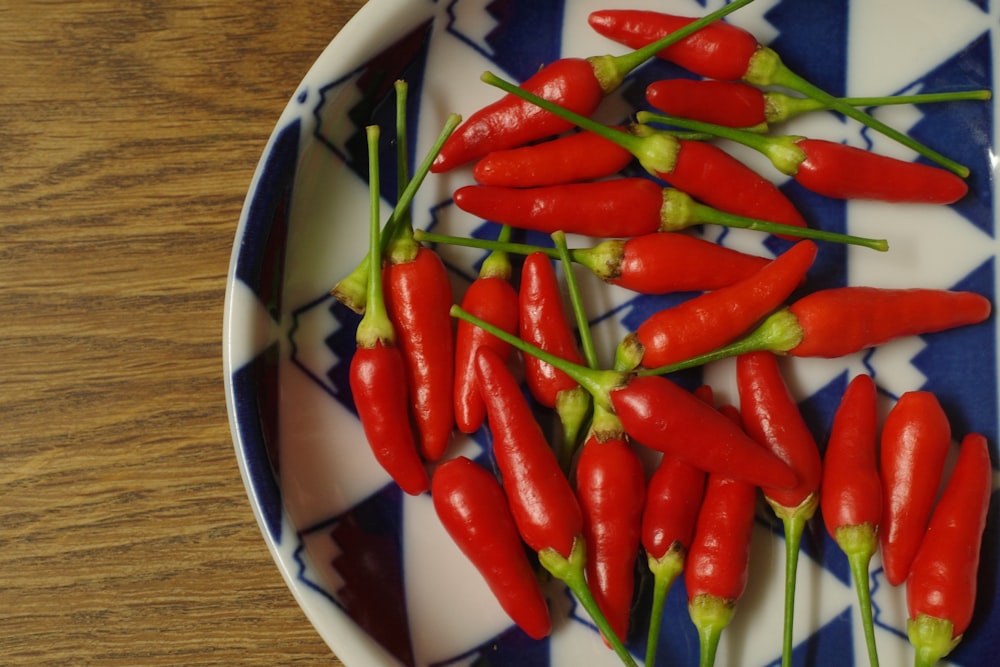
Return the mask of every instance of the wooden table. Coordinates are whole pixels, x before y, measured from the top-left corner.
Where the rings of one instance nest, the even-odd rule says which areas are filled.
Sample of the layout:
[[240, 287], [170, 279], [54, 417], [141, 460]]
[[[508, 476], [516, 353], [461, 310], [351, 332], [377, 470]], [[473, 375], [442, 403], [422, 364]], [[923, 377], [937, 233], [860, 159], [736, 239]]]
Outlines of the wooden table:
[[363, 1], [164, 0], [159, 2], [59, 1], [0, 2], [0, 310], [4, 317], [0, 359], [0, 665], [340, 665], [293, 601], [266, 549], [242, 487], [230, 435], [223, 390], [221, 334], [225, 279], [237, 220], [255, 165], [280, 112], [309, 66]]

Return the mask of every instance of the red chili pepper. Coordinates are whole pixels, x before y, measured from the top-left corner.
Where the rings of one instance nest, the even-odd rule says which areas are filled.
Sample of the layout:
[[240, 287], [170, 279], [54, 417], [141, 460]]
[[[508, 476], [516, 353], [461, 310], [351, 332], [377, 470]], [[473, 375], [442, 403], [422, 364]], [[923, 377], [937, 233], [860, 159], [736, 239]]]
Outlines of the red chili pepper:
[[782, 375], [776, 356], [769, 351], [756, 351], [737, 357], [737, 382], [742, 422], [747, 433], [763, 446], [786, 462], [797, 475], [799, 484], [790, 489], [763, 489], [764, 497], [784, 526], [785, 538], [785, 604], [782, 664], [789, 665], [794, 644], [792, 633], [793, 629], [797, 565], [802, 535], [806, 524], [818, 509], [822, 464], [819, 449]]
[[634, 590], [634, 575], [640, 537], [642, 511], [645, 498], [645, 471], [636, 453], [622, 431], [616, 427], [612, 432], [592, 431], [583, 445], [577, 463], [575, 479], [577, 495], [584, 518], [584, 534], [587, 546], [586, 574], [588, 583], [599, 606], [618, 637], [623, 638], [627, 635]]
[[[543, 67], [522, 84], [524, 89], [588, 117], [595, 110], [606, 94], [616, 89], [627, 74], [651, 58], [660, 47], [671, 44], [704, 25], [708, 25], [751, 1], [738, 0], [702, 18], [694, 20], [679, 33], [661, 36], [661, 41], [622, 56], [597, 56], [589, 58], [563, 58]], [[432, 167], [432, 171], [443, 172], [480, 158], [490, 152], [519, 146], [565, 131], [571, 124], [514, 96], [506, 95], [470, 115], [446, 142]]]
[[[793, 96], [773, 90], [765, 90], [742, 82], [677, 78], [655, 81], [646, 88], [646, 101], [653, 107], [667, 114], [729, 127], [759, 130], [802, 114], [831, 108], [829, 104], [809, 97]], [[989, 90], [971, 90], [872, 97], [855, 97], [839, 98], [838, 103], [859, 107], [917, 104], [964, 100], [988, 100], [992, 96]]]
[[894, 587], [904, 582], [925, 530], [942, 478], [942, 473], [951, 442], [951, 431], [948, 418], [935, 395], [927, 391], [912, 391], [903, 394], [887, 415], [883, 425], [881, 440], [880, 465], [884, 503], [880, 537], [883, 566], [887, 581]]
[[993, 472], [987, 441], [982, 435], [973, 433], [963, 438], [957, 462], [939, 502], [933, 513], [907, 578], [908, 635], [916, 651], [915, 667], [931, 667], [951, 651], [961, 640], [971, 621], [977, 590], [977, 580], [983, 535], [991, 497]]
[[529, 561], [509, 508], [503, 489], [492, 474], [465, 457], [458, 457], [444, 462], [436, 469], [432, 478], [431, 493], [435, 510], [445, 529], [462, 552], [478, 570], [505, 612], [531, 638], [540, 639], [551, 634], [551, 617], [537, 577]]
[[[657, 54], [661, 58], [675, 63], [706, 78], [725, 80], [742, 80], [758, 86], [780, 86], [811, 97], [916, 151], [963, 177], [968, 176], [968, 169], [857, 108], [829, 94], [790, 70], [773, 49], [759, 44], [751, 33], [730, 24], [719, 22], [701, 29], [694, 35]], [[608, 10], [591, 13], [589, 20], [591, 26], [602, 35], [629, 46], [647, 44], [690, 19], [652, 11]]]
[[380, 132], [377, 126], [369, 126], [366, 130], [369, 145], [371, 194], [370, 207], [370, 257], [366, 309], [356, 332], [357, 348], [351, 360], [349, 375], [351, 391], [366, 438], [377, 461], [405, 492], [415, 495], [429, 489], [429, 478], [420, 457], [408, 414], [410, 405], [403, 357], [395, 343], [395, 329], [387, 314], [382, 286], [379, 217], [378, 169], [377, 146]]
[[[719, 21], [656, 53], [657, 57], [672, 62], [707, 78], [727, 80], [739, 80], [746, 72], [748, 63], [758, 48], [757, 39], [748, 32], [729, 23]], [[591, 13], [588, 18], [589, 25], [603, 36], [633, 48], [640, 48], [691, 23], [692, 18], [650, 11], [649, 10], [602, 10]]]
[[847, 557], [860, 607], [870, 664], [878, 665], [877, 648], [874, 633], [869, 577], [870, 563], [878, 548], [878, 533], [882, 512], [882, 493], [877, 459], [878, 429], [877, 400], [875, 383], [869, 375], [861, 374], [852, 379], [845, 391], [835, 414], [823, 461], [823, 472], [820, 487], [820, 507], [826, 529]]
[[[593, 180], [616, 174], [634, 160], [632, 154], [619, 145], [599, 135], [584, 131], [578, 131], [540, 143], [491, 152], [478, 161], [473, 170], [473, 177], [479, 184], [509, 187], [535, 187]], [[618, 126], [616, 130], [625, 131]]]
[[694, 297], [650, 316], [628, 338], [629, 354], [636, 364], [649, 368], [658, 368], [708, 352], [734, 340], [782, 304], [794, 290], [800, 286], [816, 256], [817, 246], [810, 241], [801, 241], [764, 266], [755, 274], [743, 280]]
[[[653, 449], [677, 457], [708, 472], [716, 472], [757, 485], [779, 488], [792, 488], [797, 482], [796, 475], [785, 463], [759, 445], [728, 419], [689, 392], [665, 377], [656, 375], [642, 375], [621, 370], [600, 370], [574, 364], [529, 344], [454, 305], [452, 316], [481, 327], [502, 338], [524, 353], [538, 356], [571, 376], [593, 396], [596, 406], [610, 411], [619, 418], [626, 434], [636, 442]], [[711, 448], [704, 445], [705, 441], [712, 442]]]
[[800, 185], [816, 193], [833, 198], [933, 204], [950, 204], [962, 198], [969, 191], [966, 182], [956, 174], [936, 166], [902, 160], [836, 142], [790, 135], [770, 136], [740, 129], [674, 117], [659, 117], [641, 111], [636, 115], [642, 122], [661, 121], [738, 142], [765, 155], [779, 171], [794, 178]]
[[[483, 423], [486, 416], [486, 407], [478, 385], [475, 360], [478, 349], [485, 346], [494, 349], [504, 357], [509, 353], [510, 345], [479, 328], [459, 321], [455, 335], [454, 388], [454, 411], [456, 424], [462, 433], [474, 433]], [[506, 253], [495, 251], [484, 261], [477, 279], [472, 282], [463, 296], [462, 303], [463, 308], [496, 325], [506, 332], [515, 333], [518, 329], [518, 294], [510, 282], [512, 268]], [[501, 231], [501, 239], [510, 231], [505, 229]]]
[[841, 357], [906, 336], [928, 334], [981, 322], [989, 317], [992, 307], [990, 299], [972, 292], [916, 288], [902, 289], [848, 286], [821, 290], [809, 294], [770, 315], [752, 332], [739, 340], [710, 352], [664, 368], [661, 372], [674, 371], [741, 354], [753, 350], [768, 350], [800, 357]]
[[691, 546], [686, 559], [684, 578], [688, 595], [690, 616], [698, 631], [701, 656], [699, 665], [713, 666], [721, 633], [731, 621], [736, 605], [745, 591], [749, 572], [750, 550], [756, 503], [756, 489], [753, 485], [714, 474], [709, 474]]
[[586, 582], [585, 567], [587, 547], [583, 531], [583, 515], [579, 502], [516, 380], [499, 354], [489, 347], [482, 347], [476, 354], [475, 363], [482, 396], [486, 402], [489, 423], [493, 438], [493, 452], [515, 523], [522, 538], [539, 556], [539, 562], [552, 574], [566, 583], [593, 619], [608, 642], [625, 664], [635, 664], [620, 638], [603, 614]]

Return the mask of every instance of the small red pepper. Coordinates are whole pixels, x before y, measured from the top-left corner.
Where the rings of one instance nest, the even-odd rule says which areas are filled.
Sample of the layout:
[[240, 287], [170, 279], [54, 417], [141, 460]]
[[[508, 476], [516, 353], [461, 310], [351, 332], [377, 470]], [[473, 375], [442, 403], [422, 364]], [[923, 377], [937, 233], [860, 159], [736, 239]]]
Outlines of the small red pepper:
[[870, 563], [878, 549], [878, 534], [882, 513], [882, 494], [877, 455], [878, 433], [877, 397], [875, 384], [870, 375], [859, 374], [848, 384], [835, 414], [823, 461], [823, 472], [820, 487], [820, 507], [826, 529], [847, 557], [859, 604], [870, 664], [878, 665], [877, 649], [874, 632], [869, 576]]
[[983, 538], [993, 485], [993, 470], [986, 438], [973, 432], [963, 439], [956, 464], [940, 500], [933, 513], [906, 581], [908, 614], [907, 630], [911, 643], [916, 649], [915, 667], [931, 667], [957, 646], [971, 622], [978, 585], [977, 578]]
[[627, 635], [633, 598], [635, 569], [640, 539], [642, 512], [645, 499], [645, 471], [637, 454], [615, 418], [609, 415], [599, 417], [583, 445], [577, 461], [575, 477], [576, 491], [584, 518], [584, 534], [587, 547], [586, 575], [588, 583], [598, 604], [617, 636], [623, 638]]
[[894, 586], [902, 584], [906, 578], [926, 527], [942, 478], [942, 473], [951, 442], [951, 431], [949, 421], [935, 394], [927, 391], [912, 391], [902, 394], [885, 419], [881, 436], [880, 465], [884, 503], [880, 537], [883, 566], [887, 581]]
[[487, 406], [488, 419], [493, 438], [493, 452], [515, 523], [522, 538], [539, 556], [539, 561], [550, 573], [565, 582], [590, 615], [606, 639], [625, 664], [635, 664], [621, 640], [602, 612], [586, 582], [585, 567], [587, 547], [583, 531], [583, 513], [575, 494], [517, 382], [500, 355], [490, 347], [481, 347], [476, 355], [475, 362], [480, 389]]
[[409, 417], [410, 404], [403, 356], [395, 345], [395, 329], [387, 314], [381, 278], [381, 243], [379, 225], [379, 194], [377, 186], [379, 172], [377, 147], [380, 133], [378, 126], [370, 126], [366, 128], [370, 160], [370, 214], [369, 274], [367, 285], [366, 309], [356, 332], [357, 347], [351, 361], [349, 379], [352, 394], [367, 440], [376, 460], [406, 493], [416, 495], [428, 490], [430, 481], [419, 454]]
[[[725, 80], [741, 80], [760, 87], [779, 86], [806, 95], [912, 149], [963, 177], [968, 176], [968, 169], [879, 120], [862, 110], [824, 91], [789, 69], [773, 49], [759, 44], [751, 33], [731, 24], [719, 22], [702, 29], [690, 37], [657, 54], [661, 58], [675, 63], [706, 78]], [[652, 11], [624, 10], [608, 10], [591, 13], [589, 23], [596, 31], [609, 38], [635, 48], [648, 44], [691, 19]]]
[[797, 565], [802, 535], [806, 525], [818, 509], [822, 464], [819, 449], [784, 379], [775, 354], [767, 351], [757, 351], [738, 356], [736, 373], [742, 423], [747, 433], [763, 446], [786, 462], [797, 475], [799, 484], [790, 489], [763, 489], [765, 499], [783, 524], [785, 535], [785, 600], [782, 663], [790, 664], [793, 647], [793, 629]]
[[[480, 347], [489, 346], [505, 357], [509, 353], [510, 345], [479, 328], [459, 321], [455, 335], [454, 386], [454, 408], [455, 422], [462, 433], [474, 433], [483, 423], [486, 416], [486, 407], [478, 385], [475, 364], [476, 353]], [[495, 251], [484, 260], [478, 276], [469, 286], [463, 296], [462, 303], [463, 308], [511, 333], [518, 331], [518, 294], [510, 281], [512, 268], [506, 253]], [[500, 233], [503, 239], [509, 233], [509, 229], [503, 228]]]
[[686, 559], [684, 578], [689, 604], [689, 614], [698, 631], [701, 657], [699, 664], [708, 667], [713, 665], [721, 634], [731, 621], [737, 604], [745, 591], [749, 572], [750, 551], [756, 504], [756, 489], [753, 485], [714, 474], [709, 474], [691, 546]]
[[[679, 32], [662, 36], [660, 41], [621, 56], [596, 56], [588, 58], [563, 58], [543, 67], [522, 84], [525, 89], [588, 117], [610, 91], [616, 90], [626, 75], [652, 57], [659, 48], [675, 42], [701, 27], [710, 24], [753, 0], [738, 0], [702, 18], [692, 21]], [[572, 124], [514, 96], [507, 95], [471, 114], [445, 143], [432, 167], [433, 172], [444, 172], [482, 157], [490, 152], [519, 146], [568, 130]]]
[[[477, 162], [473, 170], [473, 177], [479, 184], [521, 188], [553, 185], [594, 180], [616, 174], [633, 161], [633, 155], [621, 146], [599, 135], [585, 131], [578, 131], [543, 142], [489, 153]], [[625, 131], [619, 127], [614, 129]]]
[[656, 368], [690, 358], [715, 349], [736, 339], [779, 306], [801, 285], [816, 256], [817, 246], [810, 241], [801, 241], [746, 279], [697, 296], [660, 311], [647, 318], [626, 340], [629, 355], [634, 362], [647, 368]]
[[529, 561], [509, 508], [503, 489], [491, 473], [467, 458], [457, 457], [446, 461], [437, 467], [432, 477], [431, 494], [436, 513], [450, 537], [480, 573], [505, 612], [531, 638], [540, 639], [551, 634], [550, 614], [537, 577]]
[[918, 288], [900, 289], [859, 286], [846, 286], [813, 292], [768, 316], [756, 329], [741, 339], [710, 352], [664, 368], [661, 372], [674, 371], [741, 354], [753, 350], [769, 350], [794, 356], [832, 358], [844, 356], [906, 336], [928, 334], [979, 323], [990, 317], [992, 305], [988, 298], [973, 292]]

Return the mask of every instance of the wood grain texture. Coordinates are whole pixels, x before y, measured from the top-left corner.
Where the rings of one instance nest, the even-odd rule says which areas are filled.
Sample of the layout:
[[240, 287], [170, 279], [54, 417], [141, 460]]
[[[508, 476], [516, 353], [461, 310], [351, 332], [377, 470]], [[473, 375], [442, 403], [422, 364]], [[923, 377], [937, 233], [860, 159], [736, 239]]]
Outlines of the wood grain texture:
[[236, 223], [253, 170], [277, 117], [312, 62], [363, 2], [356, 0], [316, 3], [215, 0], [167, 0], [160, 2], [32, 0], [0, 3], [0, 310], [5, 316], [0, 351], [0, 661], [4, 665], [340, 665], [307, 620], [285, 586], [253, 519], [233, 454], [222, 383], [221, 336], [225, 280]]

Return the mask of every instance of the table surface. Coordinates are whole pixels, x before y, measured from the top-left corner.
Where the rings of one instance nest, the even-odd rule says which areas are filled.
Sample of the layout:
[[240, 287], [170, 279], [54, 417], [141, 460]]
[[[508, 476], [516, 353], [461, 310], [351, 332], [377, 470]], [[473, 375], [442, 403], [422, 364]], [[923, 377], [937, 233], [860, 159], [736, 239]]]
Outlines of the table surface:
[[257, 160], [282, 109], [314, 59], [364, 2], [356, 0], [310, 3], [251, 0], [170, 0], [144, 3], [28, 0], [0, 4], [0, 308], [5, 317], [0, 353], [4, 365], [0, 389], [0, 663], [6, 665], [341, 665], [314, 630], [286, 587], [263, 542], [241, 482], [227, 422], [222, 373], [221, 338], [225, 278], [238, 217]]

